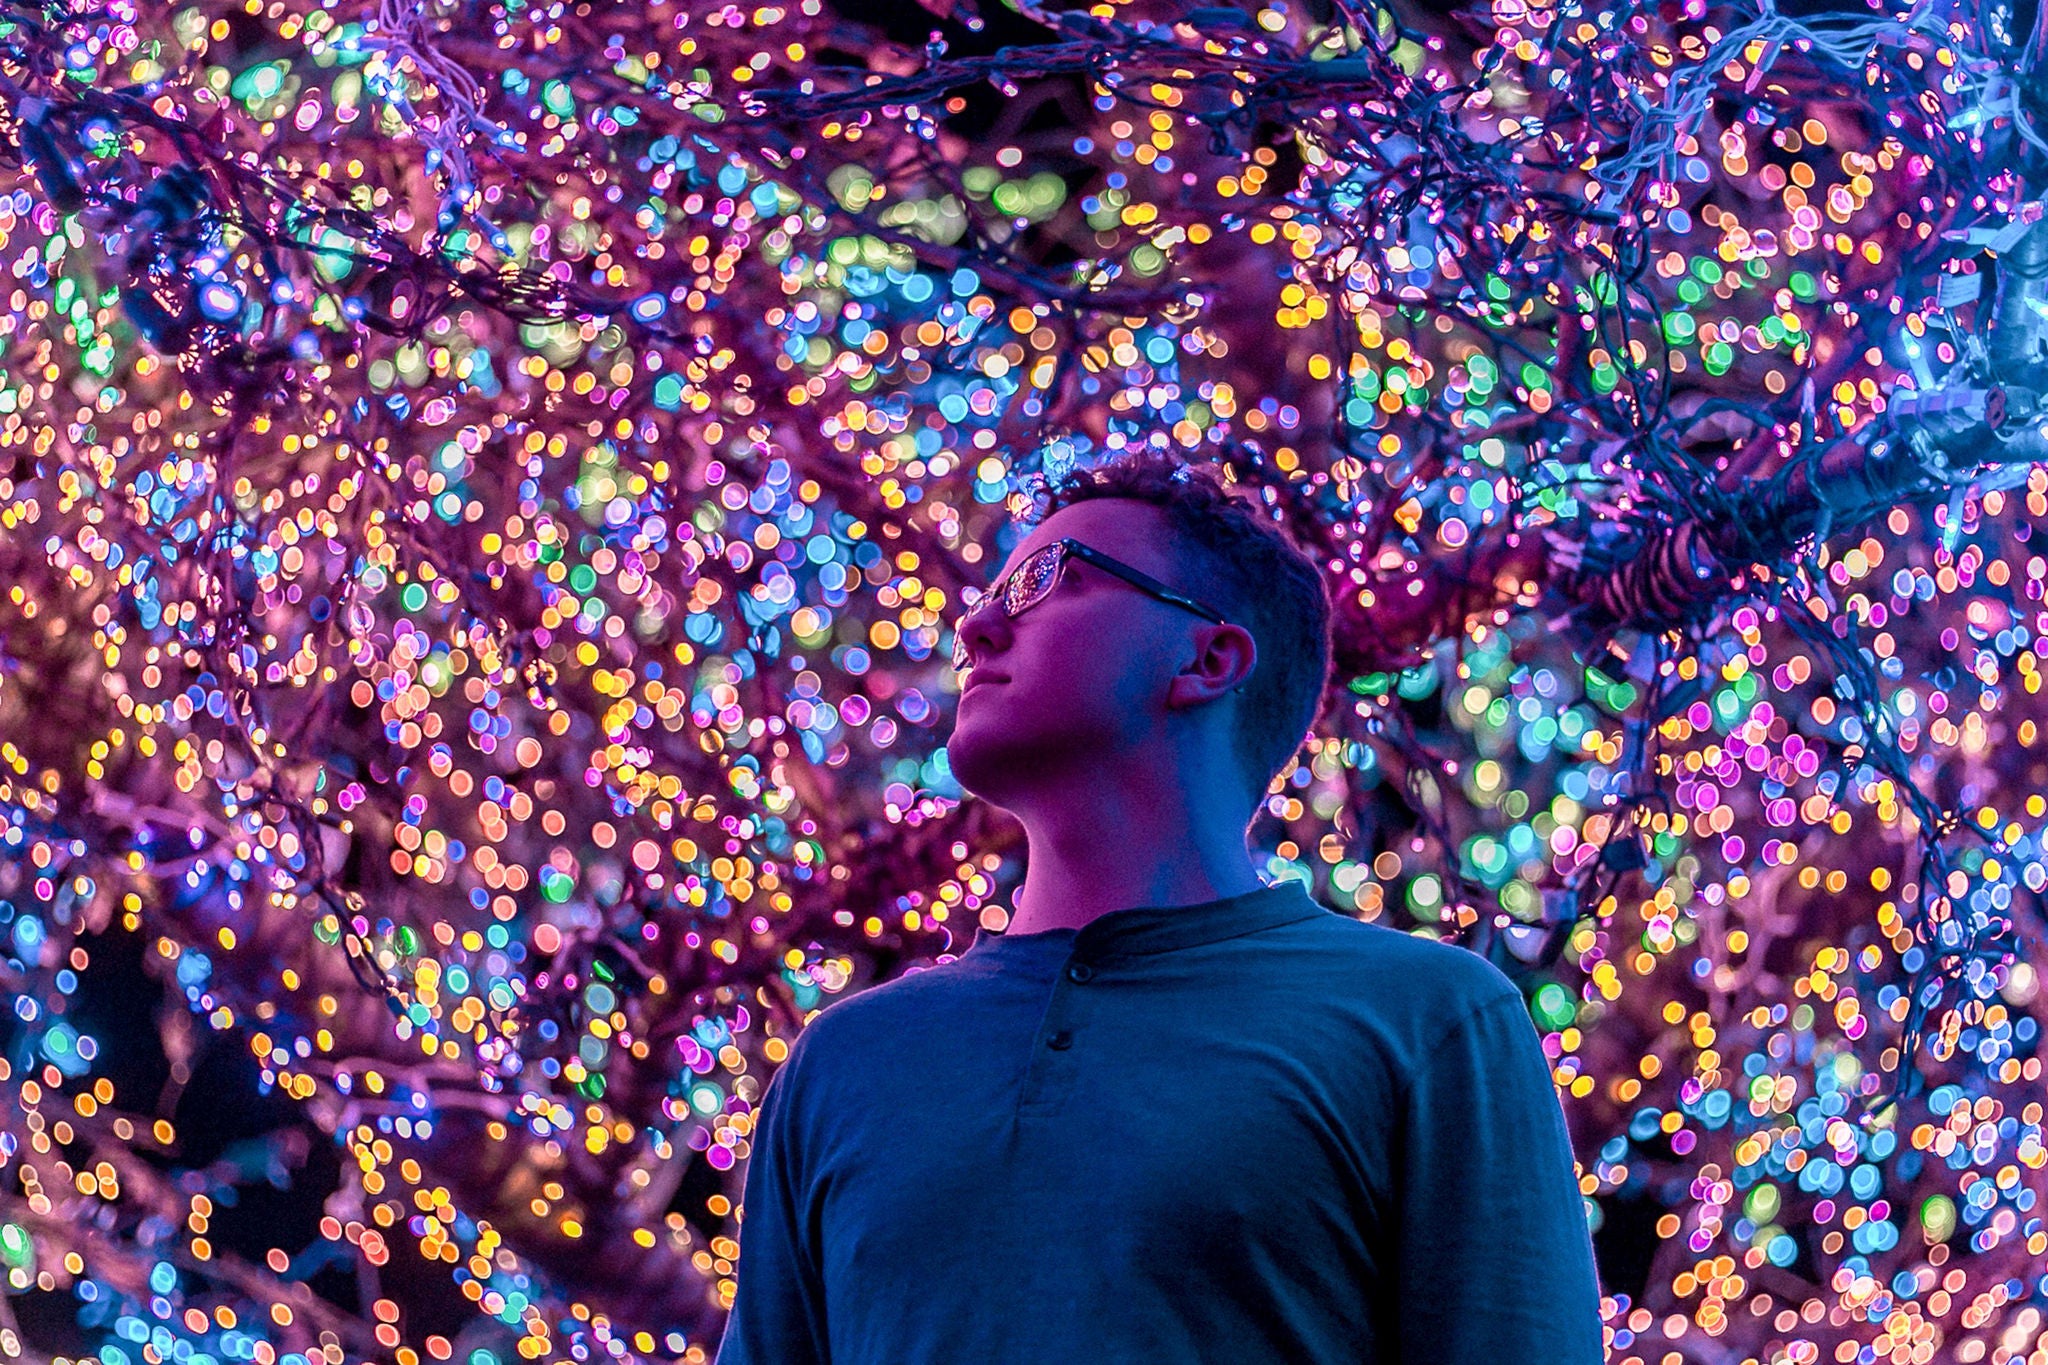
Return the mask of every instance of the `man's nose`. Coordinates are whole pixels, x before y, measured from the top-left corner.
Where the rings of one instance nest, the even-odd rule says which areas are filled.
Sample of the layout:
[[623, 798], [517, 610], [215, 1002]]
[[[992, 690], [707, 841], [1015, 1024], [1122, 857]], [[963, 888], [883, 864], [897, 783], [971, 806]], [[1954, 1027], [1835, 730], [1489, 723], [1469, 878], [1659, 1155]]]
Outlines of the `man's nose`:
[[966, 613], [957, 626], [960, 648], [969, 667], [975, 665], [1006, 646], [1009, 622], [992, 596], [984, 598]]

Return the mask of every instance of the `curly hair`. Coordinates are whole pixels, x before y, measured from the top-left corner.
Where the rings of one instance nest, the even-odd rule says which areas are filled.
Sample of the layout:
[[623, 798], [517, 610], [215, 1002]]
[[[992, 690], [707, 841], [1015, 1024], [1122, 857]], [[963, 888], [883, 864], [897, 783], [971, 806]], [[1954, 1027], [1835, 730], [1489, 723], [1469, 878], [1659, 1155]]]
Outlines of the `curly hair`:
[[1036, 475], [1031, 508], [1019, 521], [1033, 527], [1060, 509], [1085, 500], [1114, 497], [1148, 502], [1164, 511], [1185, 584], [1201, 584], [1199, 595], [1253, 635], [1258, 661], [1244, 685], [1232, 738], [1254, 804], [1295, 756], [1319, 714], [1332, 664], [1331, 605], [1325, 582], [1314, 560], [1255, 501], [1220, 480], [1213, 465], [1190, 463], [1155, 449], [1130, 450], [1094, 466], [1076, 467], [1053, 481]]

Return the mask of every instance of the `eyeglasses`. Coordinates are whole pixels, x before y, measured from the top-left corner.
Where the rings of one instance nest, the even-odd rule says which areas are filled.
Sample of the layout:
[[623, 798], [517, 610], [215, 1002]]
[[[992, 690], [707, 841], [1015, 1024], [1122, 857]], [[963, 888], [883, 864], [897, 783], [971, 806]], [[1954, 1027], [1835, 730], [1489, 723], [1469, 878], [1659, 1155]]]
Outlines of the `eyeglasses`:
[[1073, 539], [1064, 537], [1037, 550], [989, 592], [972, 599], [954, 627], [953, 668], [964, 671], [971, 666], [964, 628], [968, 620], [993, 599], [1008, 618], [1014, 618], [1047, 596], [1057, 583], [1069, 558], [1077, 558], [1100, 568], [1160, 600], [1191, 611], [1218, 624], [1228, 624], [1226, 617], [1215, 609], [1181, 593], [1106, 554]]

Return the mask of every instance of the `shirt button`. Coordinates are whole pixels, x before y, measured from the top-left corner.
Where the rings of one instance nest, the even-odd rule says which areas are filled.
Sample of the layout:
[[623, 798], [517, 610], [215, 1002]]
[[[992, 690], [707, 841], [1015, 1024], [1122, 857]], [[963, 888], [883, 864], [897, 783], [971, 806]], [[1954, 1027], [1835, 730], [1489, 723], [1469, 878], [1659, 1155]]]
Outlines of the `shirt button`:
[[1084, 983], [1092, 979], [1095, 970], [1086, 962], [1075, 962], [1068, 967], [1067, 974], [1069, 979], [1077, 983]]
[[1066, 1030], [1059, 1030], [1050, 1035], [1047, 1040], [1048, 1047], [1054, 1050], [1067, 1050], [1072, 1044], [1072, 1034]]

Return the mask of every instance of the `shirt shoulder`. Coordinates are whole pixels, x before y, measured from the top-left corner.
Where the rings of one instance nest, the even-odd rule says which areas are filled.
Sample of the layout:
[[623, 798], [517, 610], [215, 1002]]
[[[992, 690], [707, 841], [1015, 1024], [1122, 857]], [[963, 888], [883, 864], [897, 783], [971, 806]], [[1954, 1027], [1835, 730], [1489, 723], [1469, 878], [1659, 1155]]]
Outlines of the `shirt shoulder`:
[[1427, 1064], [1432, 1049], [1456, 1027], [1490, 1011], [1527, 1010], [1521, 990], [1496, 966], [1476, 951], [1348, 916], [1321, 906], [1326, 911], [1258, 936], [1265, 951], [1243, 961], [1248, 975], [1263, 978], [1269, 994], [1289, 1016], [1329, 1016], [1373, 1038], [1404, 1074]]
[[973, 992], [980, 965], [963, 956], [939, 962], [918, 963], [907, 967], [900, 975], [861, 988], [830, 1003], [817, 1013], [808, 1027], [816, 1028], [830, 1020], [834, 1032], [853, 1032], [891, 1027], [921, 1013], [944, 1007]]
[[821, 1075], [873, 1063], [878, 1056], [915, 1046], [921, 1038], [956, 1026], [960, 1012], [971, 1008], [980, 993], [978, 965], [963, 959], [914, 967], [895, 978], [863, 987], [828, 1003], [816, 1012], [797, 1034], [786, 1070], [803, 1057], [806, 1074]]
[[1522, 994], [1512, 981], [1493, 963], [1470, 949], [1351, 917], [1314, 902], [1324, 913], [1282, 927], [1277, 934], [1326, 958], [1330, 966], [1374, 987], [1380, 998], [1392, 1001], [1422, 999], [1445, 1020]]

